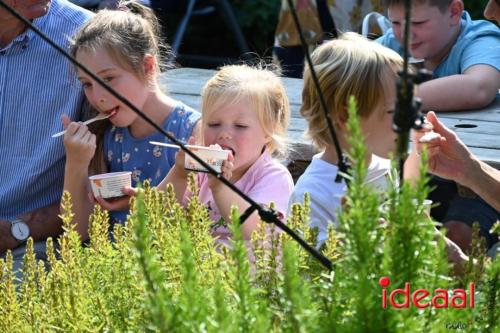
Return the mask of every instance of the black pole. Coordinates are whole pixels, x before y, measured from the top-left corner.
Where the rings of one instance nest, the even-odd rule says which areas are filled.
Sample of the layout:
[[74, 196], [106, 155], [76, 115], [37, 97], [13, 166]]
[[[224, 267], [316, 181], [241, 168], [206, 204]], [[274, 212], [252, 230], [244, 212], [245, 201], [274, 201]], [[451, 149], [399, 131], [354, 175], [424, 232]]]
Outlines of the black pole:
[[[343, 177], [348, 184], [348, 178], [344, 176], [347, 175], [350, 167], [348, 159], [343, 153], [334, 127], [331, 121], [323, 94], [310, 56], [309, 49], [301, 28], [299, 19], [294, 5], [292, 0], [287, 0], [288, 4], [290, 8], [295, 26], [299, 35], [305, 58], [309, 67], [312, 79], [319, 97], [320, 104], [323, 111], [332, 140], [338, 157], [338, 167], [339, 171], [334, 182], [340, 183]], [[337, 34], [336, 29], [334, 34]]]
[[414, 84], [423, 82], [429, 79], [432, 75], [428, 70], [419, 70], [417, 74], [410, 73], [409, 62], [409, 43], [411, 31], [411, 18], [412, 0], [405, 0], [404, 6], [405, 8], [404, 39], [403, 41], [404, 45], [403, 58], [404, 62], [403, 69], [398, 73], [397, 92], [397, 97], [395, 110], [393, 118], [393, 130], [398, 133], [397, 144], [397, 156], [399, 169], [400, 185], [403, 185], [404, 173], [404, 164], [408, 155], [408, 151], [410, 131], [413, 128], [417, 129], [421, 128], [424, 122], [424, 118], [420, 111], [421, 101], [413, 96]]
[[[257, 210], [261, 219], [268, 223], [273, 223], [293, 238], [298, 241], [301, 246], [318, 260], [328, 269], [332, 270], [332, 264], [330, 260], [313, 247], [308, 244], [282, 222], [280, 220], [276, 211], [262, 206], [257, 203], [222, 176], [222, 173], [217, 173], [214, 169], [186, 147], [183, 143], [167, 132], [149, 117], [137, 108], [125, 98], [118, 93], [87, 68], [81, 64], [63, 49], [37, 28], [29, 21], [2, 0], [0, 0], [0, 5], [31, 29], [45, 41], [54, 48], [72, 63], [83, 71], [102, 86], [115, 97], [136, 113], [148, 123], [170, 140], [180, 147], [184, 151], [208, 170], [208, 172], [218, 178], [224, 184], [246, 201], [251, 206], [247, 209]], [[250, 214], [241, 214], [239, 223], [243, 223]]]

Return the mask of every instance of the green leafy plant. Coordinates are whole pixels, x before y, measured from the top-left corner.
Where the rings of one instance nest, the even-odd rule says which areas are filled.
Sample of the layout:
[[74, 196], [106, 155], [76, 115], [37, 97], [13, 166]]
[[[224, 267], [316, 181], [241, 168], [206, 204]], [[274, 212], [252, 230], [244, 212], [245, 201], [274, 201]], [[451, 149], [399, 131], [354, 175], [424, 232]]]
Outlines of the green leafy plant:
[[[464, 322], [472, 332], [498, 332], [498, 313], [500, 260], [474, 260], [482, 264], [472, 266], [462, 280], [451, 276], [442, 239], [436, 235], [433, 222], [424, 214], [422, 202], [427, 190], [425, 176], [412, 186], [406, 183], [399, 187], [394, 183], [386, 198], [374, 193], [364, 185], [364, 149], [353, 102], [349, 112], [353, 166], [345, 204], [339, 216], [340, 226], [338, 231], [330, 230], [329, 238], [320, 249], [333, 263], [334, 269], [329, 273], [294, 241], [271, 225], [261, 224], [251, 240], [244, 240], [240, 232], [238, 211], [233, 208], [230, 226], [234, 237], [230, 247], [222, 247], [212, 239], [207, 208], [194, 196], [185, 208], [178, 204], [172, 186], [162, 193], [146, 183], [133, 203], [126, 226], [115, 226], [112, 242], [109, 236], [108, 215], [97, 206], [90, 220], [90, 243], [82, 245], [72, 222], [70, 195], [65, 194], [62, 199], [64, 232], [56, 244], [50, 238], [47, 243], [47, 266], [35, 260], [32, 240], [28, 241], [22, 282], [16, 281], [12, 269], [12, 256], [9, 252], [0, 265], [0, 332], [326, 332], [440, 332], [448, 330], [450, 324]], [[404, 308], [382, 307], [382, 289], [378, 280], [384, 276], [391, 277], [391, 288], [403, 287], [405, 282], [411, 282], [413, 288], [452, 289], [474, 281], [476, 305], [473, 309]], [[291, 228], [315, 245], [316, 232], [308, 227], [309, 199], [307, 195], [304, 205], [294, 205], [287, 222]], [[189, 185], [191, 192], [198, 193], [192, 175]], [[388, 209], [379, 210], [383, 203]]]

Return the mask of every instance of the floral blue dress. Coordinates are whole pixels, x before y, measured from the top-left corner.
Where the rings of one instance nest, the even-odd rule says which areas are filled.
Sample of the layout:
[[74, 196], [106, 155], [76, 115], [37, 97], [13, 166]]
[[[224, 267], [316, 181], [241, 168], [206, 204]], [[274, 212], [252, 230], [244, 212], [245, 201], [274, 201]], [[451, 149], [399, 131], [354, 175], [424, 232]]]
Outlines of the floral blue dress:
[[[148, 141], [156, 141], [170, 143], [172, 142], [160, 133], [156, 132], [145, 138], [135, 139], [130, 133], [127, 127], [113, 127], [105, 132], [104, 137], [104, 154], [108, 172], [128, 171], [132, 171], [132, 186], [136, 187], [138, 183], [149, 180], [153, 186], [158, 185], [167, 174], [175, 162], [176, 149], [152, 145]], [[202, 114], [179, 101], [170, 114], [165, 120], [162, 126], [164, 130], [182, 142], [186, 142], [192, 134], [193, 129]], [[111, 212], [110, 215], [112, 224], [117, 222], [122, 223], [126, 220], [127, 211], [122, 211], [118, 212]]]

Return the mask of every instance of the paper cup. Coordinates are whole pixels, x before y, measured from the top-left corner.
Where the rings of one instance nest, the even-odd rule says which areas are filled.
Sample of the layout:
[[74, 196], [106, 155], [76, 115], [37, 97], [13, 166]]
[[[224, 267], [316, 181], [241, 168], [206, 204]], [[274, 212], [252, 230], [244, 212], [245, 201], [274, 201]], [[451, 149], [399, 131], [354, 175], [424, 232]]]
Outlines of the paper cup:
[[103, 198], [112, 198], [125, 196], [121, 189], [126, 186], [131, 187], [131, 172], [114, 172], [112, 173], [108, 173], [91, 176], [89, 178], [94, 196], [99, 196]]
[[424, 210], [428, 216], [430, 216], [430, 212], [432, 207], [433, 201], [428, 199], [425, 199], [423, 203]]
[[[431, 211], [433, 201], [431, 200], [425, 199], [422, 206], [423, 208], [423, 212], [428, 216], [430, 216], [430, 209]], [[379, 212], [383, 214], [386, 214], [388, 211], [388, 205], [386, 202], [379, 207]], [[414, 205], [417, 205], [417, 201], [416, 199], [412, 201]]]
[[[428, 199], [424, 199], [422, 206], [423, 207], [423, 211], [426, 215], [430, 217], [430, 213], [432, 206], [433, 201]], [[417, 205], [417, 201], [416, 199], [413, 201], [415, 205]]]
[[[191, 146], [190, 149], [193, 152], [209, 165], [217, 172], [220, 173], [223, 161], [227, 159], [229, 155], [230, 151], [226, 150], [217, 149], [201, 146]], [[192, 158], [187, 154], [185, 156], [185, 169], [187, 170], [199, 172], [207, 172], [206, 168]]]

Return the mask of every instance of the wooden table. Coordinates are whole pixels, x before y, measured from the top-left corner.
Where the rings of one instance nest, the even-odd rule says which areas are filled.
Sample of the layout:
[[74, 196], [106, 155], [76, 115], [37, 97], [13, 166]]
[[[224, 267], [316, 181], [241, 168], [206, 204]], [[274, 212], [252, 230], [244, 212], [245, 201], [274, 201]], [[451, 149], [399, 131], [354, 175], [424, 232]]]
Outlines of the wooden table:
[[[493, 103], [484, 109], [471, 111], [449, 112], [442, 112], [437, 115], [445, 125], [454, 130], [476, 156], [500, 169], [500, 98], [498, 98]], [[177, 99], [200, 111], [200, 93], [205, 83], [216, 71], [192, 68], [182, 68], [168, 71], [160, 77], [161, 83], [172, 97]], [[307, 125], [305, 120], [300, 115], [299, 111], [301, 103], [302, 79], [283, 78], [291, 105], [291, 118], [287, 136], [293, 150], [290, 156], [290, 160], [310, 160], [315, 151], [310, 141], [304, 138], [303, 134]]]

